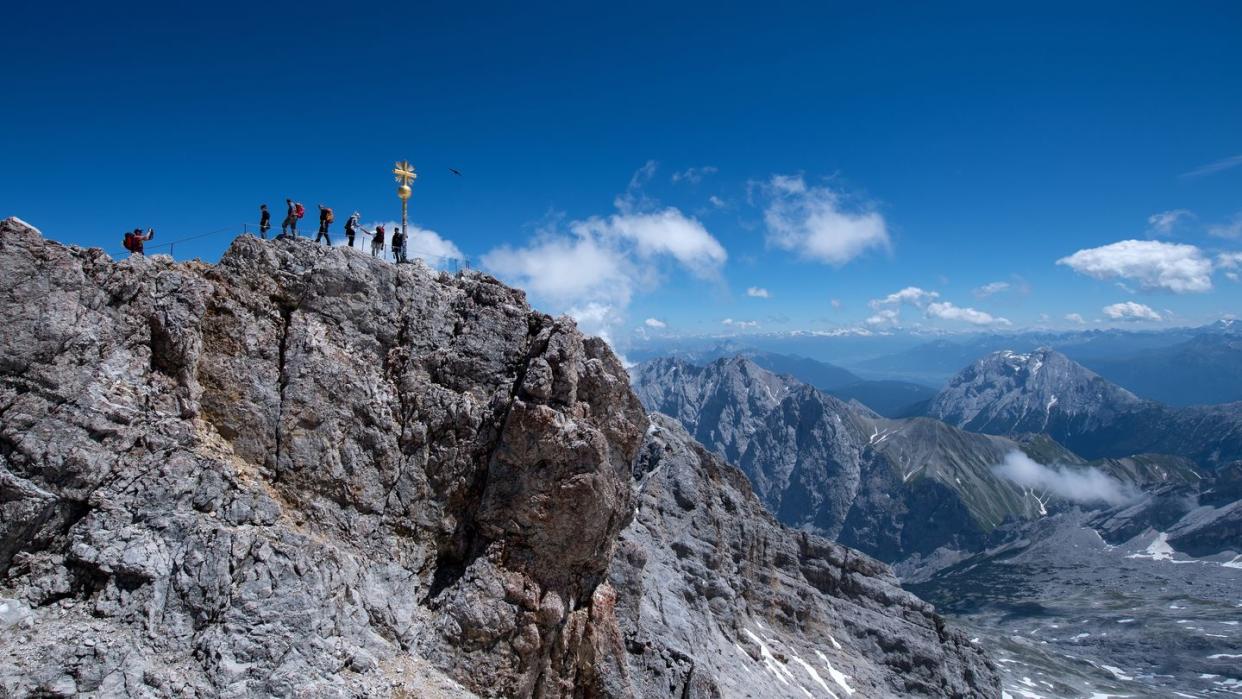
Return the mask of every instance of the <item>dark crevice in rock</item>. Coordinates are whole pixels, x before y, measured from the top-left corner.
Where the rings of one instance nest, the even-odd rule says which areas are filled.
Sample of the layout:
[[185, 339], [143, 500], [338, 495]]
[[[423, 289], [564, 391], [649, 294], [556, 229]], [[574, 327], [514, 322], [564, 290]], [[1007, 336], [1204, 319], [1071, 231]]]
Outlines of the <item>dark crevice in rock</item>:
[[[65, 537], [71, 528], [91, 511], [86, 502], [74, 500], [62, 499], [50, 502], [33, 518], [16, 532], [11, 532], [4, 538], [0, 538], [0, 579], [7, 574], [15, 555], [20, 551], [37, 549], [48, 545], [52, 540]], [[4, 492], [0, 489], [0, 501], [7, 499]]]
[[271, 469], [273, 481], [278, 481], [281, 474], [281, 457], [283, 446], [285, 398], [288, 381], [286, 370], [286, 361], [292, 316], [296, 308], [288, 305], [279, 305], [281, 324], [277, 369], [278, 375], [278, 402], [274, 437], [275, 447], [274, 461]]

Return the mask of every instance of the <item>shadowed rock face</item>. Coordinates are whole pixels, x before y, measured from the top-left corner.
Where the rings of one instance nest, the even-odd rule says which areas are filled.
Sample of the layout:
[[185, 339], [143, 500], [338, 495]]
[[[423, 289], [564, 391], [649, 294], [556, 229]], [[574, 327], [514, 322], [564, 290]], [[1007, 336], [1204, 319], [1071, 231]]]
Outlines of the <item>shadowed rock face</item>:
[[[650, 485], [656, 438], [619, 362], [601, 341], [582, 337], [570, 321], [533, 312], [522, 294], [482, 274], [443, 275], [417, 264], [395, 267], [355, 252], [292, 241], [237, 240], [217, 266], [142, 256], [115, 263], [100, 251], [63, 247], [12, 218], [0, 226], [0, 695], [200, 696], [658, 696], [635, 633], [677, 649], [686, 627], [650, 626], [633, 606], [681, 570], [639, 565], [635, 557], [661, 561], [671, 550], [634, 529], [634, 471]], [[783, 647], [802, 655], [824, 646], [820, 630], [840, 628], [842, 654], [825, 656], [862, 686], [936, 694], [975, 684], [988, 694], [994, 687], [988, 667], [923, 605], [893, 586], [885, 568], [846, 549], [789, 534], [767, 519], [755, 520], [753, 500], [727, 468], [688, 470], [677, 506], [716, 515], [679, 520], [676, 530], [748, 562], [719, 579], [750, 601], [741, 611], [772, 622], [769, 653], [785, 672], [797, 671]], [[769, 679], [750, 685], [724, 665], [703, 663], [692, 684], [744, 696], [768, 696]], [[767, 658], [739, 624], [728, 631], [750, 658]], [[718, 509], [726, 499], [738, 503], [737, 522]], [[888, 616], [905, 619], [910, 628], [884, 626]], [[763, 589], [787, 579], [785, 591]]]
[[745, 476], [694, 441], [672, 417], [652, 415], [652, 427], [635, 466], [637, 505], [634, 520], [623, 532], [609, 572], [627, 648], [630, 677], [642, 697], [727, 697], [884, 696], [997, 696], [1000, 690], [994, 667], [961, 633], [947, 628], [930, 606], [901, 589], [886, 566], [836, 543], [779, 525], [754, 495]]

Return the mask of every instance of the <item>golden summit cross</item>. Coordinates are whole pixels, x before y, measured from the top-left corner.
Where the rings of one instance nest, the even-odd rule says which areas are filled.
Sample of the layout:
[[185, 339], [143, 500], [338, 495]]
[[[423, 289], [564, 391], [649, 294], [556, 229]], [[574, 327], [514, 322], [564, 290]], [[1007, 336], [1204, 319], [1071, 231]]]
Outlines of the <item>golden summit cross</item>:
[[396, 177], [396, 181], [400, 184], [408, 186], [417, 176], [415, 169], [408, 161], [400, 161], [395, 164], [393, 173]]

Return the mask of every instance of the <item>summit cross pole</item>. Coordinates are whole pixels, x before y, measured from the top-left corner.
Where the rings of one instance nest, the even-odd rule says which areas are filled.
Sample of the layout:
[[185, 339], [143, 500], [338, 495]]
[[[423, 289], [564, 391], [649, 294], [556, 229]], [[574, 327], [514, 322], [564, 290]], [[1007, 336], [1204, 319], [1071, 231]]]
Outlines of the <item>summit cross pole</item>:
[[407, 160], [396, 162], [393, 172], [398, 183], [397, 194], [401, 200], [402, 206], [402, 226], [401, 231], [404, 240], [407, 228], [407, 213], [408, 201], [412, 191], [410, 185], [417, 177], [414, 167]]

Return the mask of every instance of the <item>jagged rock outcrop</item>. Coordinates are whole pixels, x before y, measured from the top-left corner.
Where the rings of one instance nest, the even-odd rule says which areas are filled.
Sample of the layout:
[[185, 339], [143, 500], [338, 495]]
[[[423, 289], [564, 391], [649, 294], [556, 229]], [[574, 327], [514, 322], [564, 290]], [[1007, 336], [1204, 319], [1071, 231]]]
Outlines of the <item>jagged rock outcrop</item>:
[[[531, 311], [523, 294], [477, 272], [449, 277], [418, 264], [392, 266], [351, 250], [318, 247], [305, 240], [268, 241], [239, 237], [217, 266], [138, 256], [116, 263], [101, 251], [61, 246], [13, 218], [0, 223], [0, 558], [0, 696], [448, 696], [638, 697], [653, 685], [631, 639], [645, 623], [628, 606], [661, 582], [636, 562], [641, 534], [635, 531], [632, 474], [649, 423], [621, 365], [602, 341], [582, 337], [571, 322]], [[790, 549], [791, 535], [774, 530], [754, 544], [746, 579], [757, 580], [750, 613], [782, 624], [780, 643], [823, 644], [808, 617], [844, 628], [840, 664], [868, 686], [932, 693], [994, 688], [987, 665], [925, 607], [895, 588], [883, 568], [839, 547]], [[758, 589], [801, 568], [818, 607], [799, 599], [762, 603]], [[865, 632], [868, 615], [905, 618], [918, 642]], [[724, 499], [728, 478], [699, 481], [703, 511]], [[703, 671], [695, 683], [727, 688], [733, 675]], [[648, 561], [664, 556], [653, 539]], [[838, 596], [859, 610], [838, 611]]]
[[624, 530], [609, 572], [627, 647], [631, 678], [642, 697], [699, 697], [996, 696], [1000, 692], [995, 669], [980, 649], [946, 624], [924, 603], [900, 588], [886, 566], [836, 543], [779, 525], [754, 495], [744, 475], [696, 442], [671, 418], [653, 414], [651, 432], [635, 465], [637, 508], [633, 522]]
[[141, 256], [115, 263], [100, 251], [61, 247], [11, 219], [0, 226], [0, 512], [0, 570], [10, 594], [34, 609], [33, 630], [3, 634], [0, 677], [10, 694], [30, 692], [226, 696], [383, 693], [419, 662], [442, 671], [470, 690], [497, 695], [612, 693], [606, 660], [621, 653], [604, 574], [614, 540], [630, 514], [630, 467], [648, 422], [620, 364], [602, 341], [581, 337], [571, 321], [531, 312], [522, 294], [478, 273], [452, 277], [415, 265], [398, 267], [300, 241], [267, 242], [240, 237], [216, 267]]
[[1003, 351], [984, 356], [952, 378], [930, 404], [927, 414], [964, 429], [1000, 435], [1046, 433], [1076, 453], [1088, 458], [1119, 457], [1140, 453], [1161, 453], [1187, 457], [1210, 469], [1242, 457], [1242, 403], [1174, 408], [1139, 398], [1053, 350], [1045, 348], [1026, 353]]

